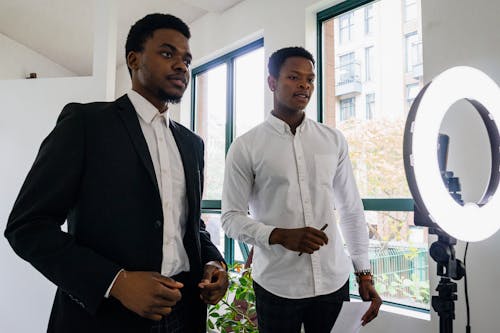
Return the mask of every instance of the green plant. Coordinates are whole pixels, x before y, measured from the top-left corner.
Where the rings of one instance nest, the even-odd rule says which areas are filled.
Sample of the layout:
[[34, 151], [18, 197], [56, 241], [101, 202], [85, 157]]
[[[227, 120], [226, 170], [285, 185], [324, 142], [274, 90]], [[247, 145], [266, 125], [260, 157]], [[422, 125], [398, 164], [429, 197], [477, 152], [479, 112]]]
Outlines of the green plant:
[[385, 274], [378, 275], [375, 279], [376, 288], [380, 295], [388, 295], [394, 297], [406, 297], [420, 304], [428, 304], [430, 300], [429, 284], [428, 280], [421, 281], [415, 273], [409, 278], [404, 278], [395, 273], [392, 273], [391, 278]]
[[208, 314], [207, 327], [212, 330], [217, 329], [221, 332], [246, 333], [258, 333], [256, 309], [255, 304], [255, 296], [253, 288], [253, 280], [251, 274], [251, 268], [244, 269], [242, 264], [235, 264], [229, 268], [229, 286], [228, 291], [221, 301], [217, 304], [209, 307]]

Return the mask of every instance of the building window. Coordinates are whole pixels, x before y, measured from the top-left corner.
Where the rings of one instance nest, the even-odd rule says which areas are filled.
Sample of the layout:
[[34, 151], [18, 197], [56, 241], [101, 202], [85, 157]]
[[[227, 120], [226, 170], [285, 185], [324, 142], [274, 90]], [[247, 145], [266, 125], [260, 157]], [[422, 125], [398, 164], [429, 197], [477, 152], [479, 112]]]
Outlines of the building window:
[[353, 24], [353, 13], [347, 13], [339, 17], [339, 40], [340, 44], [348, 42], [351, 40], [351, 36]]
[[412, 84], [408, 84], [406, 87], [406, 95], [407, 109], [409, 110], [414, 100], [418, 94], [419, 90], [419, 85], [418, 83], [414, 83]]
[[370, 82], [373, 78], [373, 65], [374, 67], [373, 51], [374, 47], [370, 45], [370, 47], [365, 48], [365, 80]]
[[411, 73], [414, 67], [419, 61], [420, 57], [419, 53], [421, 52], [421, 44], [419, 41], [418, 35], [416, 31], [410, 33], [405, 35], [405, 67], [406, 73]]
[[[422, 30], [419, 9], [411, 25], [405, 25], [405, 17], [411, 17], [411, 5], [408, 10], [409, 15], [394, 15], [394, 9], [398, 10], [400, 2], [394, 8], [394, 0], [353, 0], [342, 2], [317, 14], [319, 30], [318, 86], [324, 88], [318, 91], [320, 105], [318, 119], [329, 126], [337, 128], [344, 134], [349, 144], [349, 152], [359, 191], [363, 200], [370, 238], [370, 261], [375, 274], [375, 285], [379, 293], [385, 301], [425, 311], [430, 309], [430, 292], [428, 276], [427, 229], [413, 226], [413, 200], [409, 191], [403, 166], [402, 143], [408, 105], [422, 86], [421, 75], [417, 80], [414, 67], [421, 59], [421, 44], [418, 32]], [[364, 56], [362, 71], [365, 80], [357, 86], [352, 85], [348, 91], [345, 85], [339, 85], [339, 81], [346, 77], [337, 74], [337, 68], [354, 61], [354, 55]], [[364, 31], [369, 33], [351, 33], [349, 45], [340, 45], [342, 38], [346, 39], [346, 33], [336, 33], [334, 28], [347, 26], [345, 15], [365, 23]], [[399, 58], [403, 60], [403, 66], [395, 66], [394, 62], [382, 60]], [[384, 24], [371, 24], [366, 21], [378, 22], [383, 16]], [[351, 285], [350, 294], [357, 294], [356, 286]], [[395, 32], [394, 25], [403, 27], [402, 32]], [[413, 0], [409, 5], [413, 3], [419, 8], [421, 0]], [[364, 109], [356, 114], [356, 107]], [[376, 74], [383, 73], [383, 79]], [[404, 34], [415, 30], [414, 34]]]
[[403, 13], [404, 21], [406, 22], [410, 21], [415, 20], [418, 18], [418, 13], [417, 0], [403, 0]]
[[353, 96], [352, 98], [348, 98], [340, 100], [340, 110], [339, 121], [343, 121], [347, 120], [351, 118], [355, 118], [356, 114], [355, 113], [355, 99]]
[[352, 82], [354, 81], [356, 77], [355, 64], [355, 56], [354, 52], [350, 52], [339, 57], [339, 64], [340, 78], [339, 76], [340, 83], [347, 83]]
[[234, 241], [224, 236], [220, 223], [220, 212], [225, 159], [226, 152], [234, 138], [244, 133], [264, 120], [264, 81], [265, 66], [263, 38], [211, 61], [192, 70], [193, 83], [192, 94], [192, 113], [191, 126], [194, 131], [202, 137], [205, 143], [205, 178], [204, 195], [202, 203], [202, 210], [207, 227], [217, 245], [223, 252], [228, 263], [232, 263], [234, 259], [243, 260], [242, 252], [246, 251], [240, 247], [234, 248]]
[[367, 35], [372, 33], [373, 32], [374, 18], [373, 9], [373, 5], [369, 5], [364, 8], [364, 30]]
[[365, 100], [366, 104], [365, 115], [366, 120], [372, 120], [374, 116], [375, 106], [375, 94], [373, 93], [371, 93], [366, 95]]

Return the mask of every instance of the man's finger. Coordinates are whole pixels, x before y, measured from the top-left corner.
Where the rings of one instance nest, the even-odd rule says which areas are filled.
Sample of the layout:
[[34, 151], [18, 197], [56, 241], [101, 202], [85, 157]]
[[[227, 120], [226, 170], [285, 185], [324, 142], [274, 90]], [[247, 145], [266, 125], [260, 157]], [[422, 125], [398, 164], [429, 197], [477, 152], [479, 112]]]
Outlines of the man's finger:
[[160, 298], [162, 298], [168, 301], [172, 301], [177, 302], [182, 298], [182, 295], [178, 288], [169, 288], [165, 286], [163, 286], [158, 290], [156, 295]]
[[158, 274], [159, 275], [154, 275], [154, 279], [158, 281], [164, 285], [165, 286], [171, 288], [176, 288], [178, 289], [183, 288], [184, 285], [180, 282], [173, 280], [175, 279]]
[[326, 234], [322, 231], [314, 228], [308, 227], [307, 226], [307, 231], [309, 236], [313, 236], [319, 239], [324, 243], [326, 243], [328, 242], [328, 238]]

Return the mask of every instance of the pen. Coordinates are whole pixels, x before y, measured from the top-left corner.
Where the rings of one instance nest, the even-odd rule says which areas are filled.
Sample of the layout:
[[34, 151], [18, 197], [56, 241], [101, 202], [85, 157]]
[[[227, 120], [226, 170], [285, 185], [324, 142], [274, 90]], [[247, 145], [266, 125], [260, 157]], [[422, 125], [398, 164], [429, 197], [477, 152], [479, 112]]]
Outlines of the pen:
[[[326, 224], [322, 226], [320, 230], [321, 231], [323, 231], [327, 228], [328, 224]], [[302, 252], [301, 252], [297, 255], [300, 256], [304, 253]]]

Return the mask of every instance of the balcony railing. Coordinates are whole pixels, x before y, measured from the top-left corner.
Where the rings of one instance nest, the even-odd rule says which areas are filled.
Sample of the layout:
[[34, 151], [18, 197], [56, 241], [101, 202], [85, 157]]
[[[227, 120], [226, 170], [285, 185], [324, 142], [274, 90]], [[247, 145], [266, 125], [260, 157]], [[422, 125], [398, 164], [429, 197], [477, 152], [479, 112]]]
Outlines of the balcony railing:
[[348, 64], [340, 66], [335, 69], [335, 95], [340, 96], [350, 94], [357, 94], [361, 93], [362, 89], [360, 71], [360, 64], [356, 62], [353, 62]]

